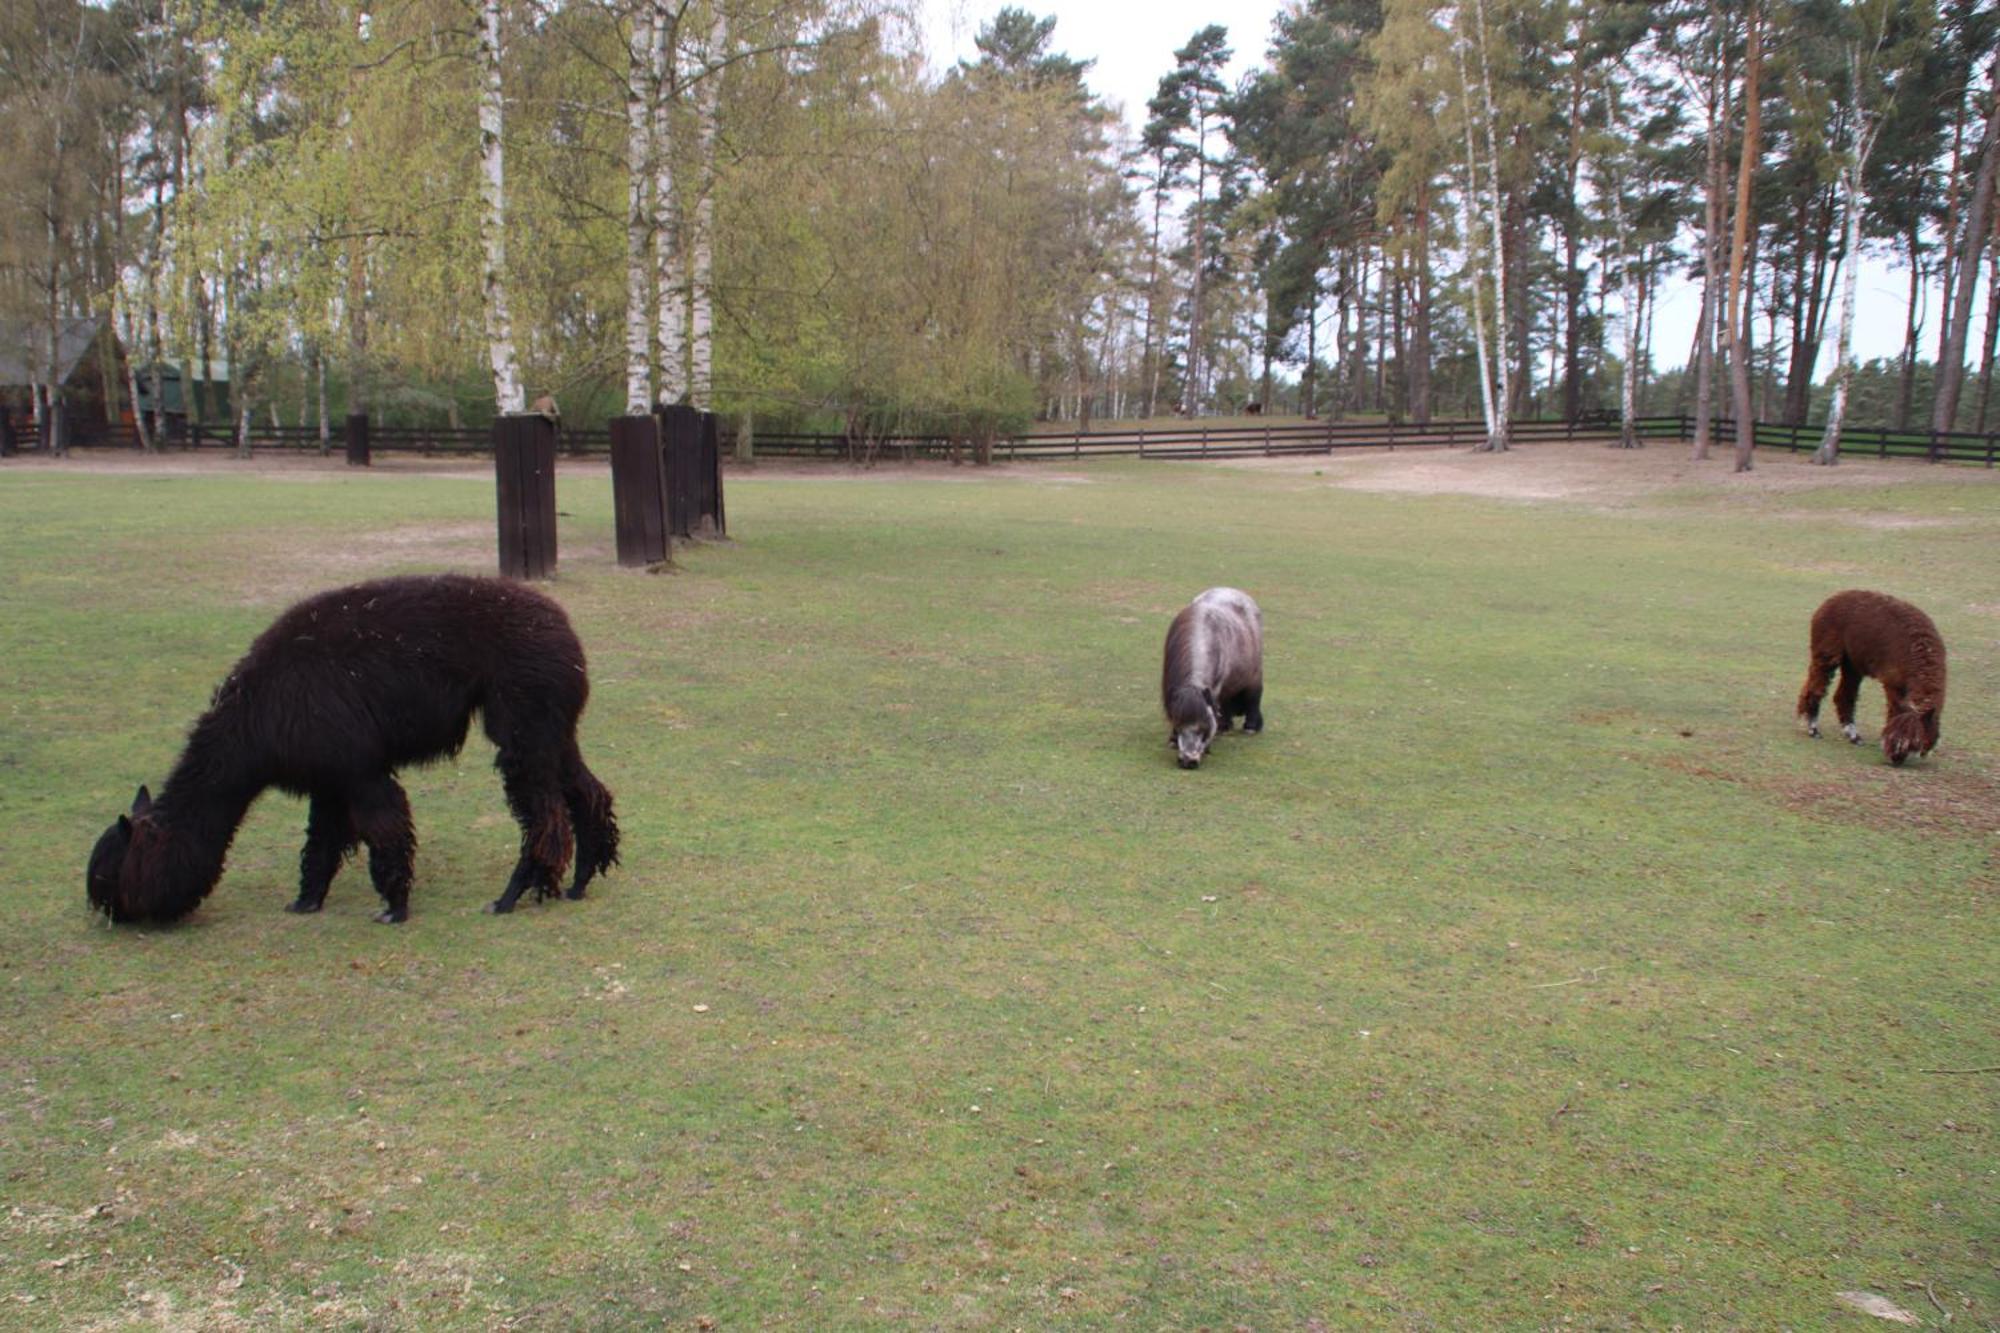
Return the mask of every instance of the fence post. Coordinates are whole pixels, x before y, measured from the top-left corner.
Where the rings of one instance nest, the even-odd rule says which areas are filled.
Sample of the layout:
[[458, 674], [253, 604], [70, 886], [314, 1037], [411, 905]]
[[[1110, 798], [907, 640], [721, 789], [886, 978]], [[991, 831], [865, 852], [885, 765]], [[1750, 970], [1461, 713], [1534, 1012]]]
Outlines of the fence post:
[[345, 457], [348, 466], [368, 467], [371, 463], [369, 416], [364, 412], [348, 413], [345, 422]]
[[1146, 440], [1144, 427], [1141, 427], [1138, 433], [1138, 456], [1143, 459], [1145, 456], [1145, 450]]
[[693, 537], [699, 533], [720, 535], [725, 527], [717, 426], [715, 415], [684, 405], [658, 407], [667, 501], [667, 526], [669, 537]]
[[554, 425], [545, 417], [533, 414], [501, 416], [493, 425], [498, 509], [499, 560], [501, 575], [523, 579], [542, 579], [553, 575], [557, 557], [555, 493], [554, 483], [556, 444]]
[[1080, 423], [1074, 432], [1073, 445], [1073, 459], [1080, 459], [1081, 431]]
[[649, 414], [614, 417], [609, 420], [611, 468], [614, 502], [617, 562], [622, 566], [643, 566], [658, 563], [668, 558], [665, 485], [658, 419]]
[[1985, 465], [1989, 469], [1994, 467], [1995, 461], [1996, 440], [2000, 440], [2000, 436], [1990, 434], [1987, 438]]

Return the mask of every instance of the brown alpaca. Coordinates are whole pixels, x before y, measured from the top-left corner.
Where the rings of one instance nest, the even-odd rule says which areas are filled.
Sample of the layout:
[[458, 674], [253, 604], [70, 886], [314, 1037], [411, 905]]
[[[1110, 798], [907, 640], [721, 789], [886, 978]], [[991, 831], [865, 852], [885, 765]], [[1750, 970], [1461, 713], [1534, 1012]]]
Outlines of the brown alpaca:
[[1810, 736], [1819, 737], [1818, 708], [1835, 669], [1842, 674], [1833, 701], [1846, 738], [1857, 745], [1861, 738], [1853, 717], [1862, 677], [1874, 677], [1882, 683], [1888, 704], [1881, 744], [1890, 763], [1900, 766], [1910, 754], [1928, 755], [1937, 745], [1946, 688], [1946, 652], [1934, 622], [1922, 610], [1897, 598], [1871, 591], [1847, 590], [1829, 597], [1814, 613], [1811, 623], [1808, 673], [1798, 699], [1797, 712], [1806, 719]]

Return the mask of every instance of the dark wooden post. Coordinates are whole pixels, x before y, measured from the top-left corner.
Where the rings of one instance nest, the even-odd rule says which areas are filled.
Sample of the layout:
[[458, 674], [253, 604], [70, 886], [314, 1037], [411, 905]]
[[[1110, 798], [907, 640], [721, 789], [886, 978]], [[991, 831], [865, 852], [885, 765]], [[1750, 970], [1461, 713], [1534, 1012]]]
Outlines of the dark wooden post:
[[698, 514], [698, 457], [700, 445], [700, 412], [689, 405], [662, 405], [656, 409], [663, 455], [668, 536], [674, 538], [693, 538]]
[[365, 467], [371, 464], [369, 417], [365, 412], [347, 414], [345, 422], [345, 453], [347, 465]]
[[609, 423], [616, 534], [617, 560], [621, 566], [644, 566], [663, 562], [669, 555], [666, 490], [659, 420], [652, 415], [611, 417]]
[[723, 498], [719, 416], [703, 410], [700, 414], [700, 442], [697, 529], [705, 536], [722, 537], [726, 531]]
[[540, 579], [552, 576], [557, 562], [555, 487], [556, 430], [553, 423], [542, 415], [511, 415], [498, 418], [493, 427], [498, 508], [499, 566], [501, 575], [523, 579]]

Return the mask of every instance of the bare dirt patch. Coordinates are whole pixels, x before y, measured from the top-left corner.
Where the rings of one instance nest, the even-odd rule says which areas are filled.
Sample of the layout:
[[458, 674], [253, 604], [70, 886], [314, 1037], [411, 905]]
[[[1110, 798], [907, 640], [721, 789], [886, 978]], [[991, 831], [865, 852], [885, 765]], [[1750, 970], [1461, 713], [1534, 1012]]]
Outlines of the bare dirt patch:
[[[1695, 757], [1665, 756], [1657, 761], [1662, 767], [1694, 777], [1728, 782], [1770, 798], [1792, 812], [1823, 820], [1889, 830], [1921, 829], [1956, 836], [2000, 836], [2000, 781], [1967, 755], [1952, 756], [1943, 749], [1900, 770], [1886, 763], [1847, 766], [1807, 781], [1791, 780], [1732, 763], [1727, 756], [1716, 756], [1711, 763]], [[1818, 742], [1823, 745], [1843, 744], [1836, 739]]]
[[[1379, 493], [1460, 494], [1519, 501], [1573, 501], [1613, 508], [1624, 508], [1664, 491], [1686, 489], [1765, 498], [1840, 488], [1870, 488], [1946, 477], [1968, 485], [2000, 485], [2000, 471], [1898, 460], [1850, 460], [1830, 469], [1811, 465], [1803, 454], [1761, 452], [1751, 473], [1735, 473], [1725, 449], [1703, 462], [1692, 461], [1684, 444], [1656, 444], [1634, 451], [1582, 443], [1521, 444], [1501, 455], [1446, 448], [1388, 450], [1226, 461], [1219, 465], [1267, 473], [1308, 477], [1319, 484]], [[1887, 527], [1946, 526], [1958, 519], [1867, 514], [1834, 514], [1814, 510], [1813, 516]]]

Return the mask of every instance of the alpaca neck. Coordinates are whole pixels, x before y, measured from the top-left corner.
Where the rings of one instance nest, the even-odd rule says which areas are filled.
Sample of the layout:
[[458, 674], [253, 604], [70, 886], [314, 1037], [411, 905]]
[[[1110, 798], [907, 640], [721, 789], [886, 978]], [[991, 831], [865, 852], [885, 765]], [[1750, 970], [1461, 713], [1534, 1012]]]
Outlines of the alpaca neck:
[[152, 817], [169, 833], [177, 849], [178, 876], [204, 875], [203, 891], [218, 877], [235, 831], [265, 783], [226, 758], [230, 748], [220, 743], [217, 713], [213, 712], [201, 718], [154, 804]]

